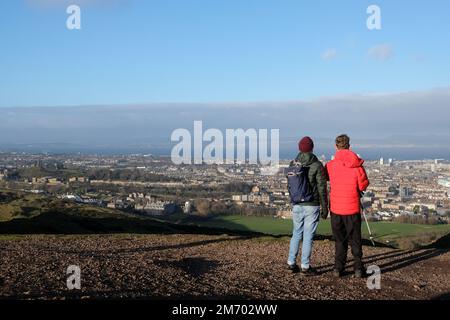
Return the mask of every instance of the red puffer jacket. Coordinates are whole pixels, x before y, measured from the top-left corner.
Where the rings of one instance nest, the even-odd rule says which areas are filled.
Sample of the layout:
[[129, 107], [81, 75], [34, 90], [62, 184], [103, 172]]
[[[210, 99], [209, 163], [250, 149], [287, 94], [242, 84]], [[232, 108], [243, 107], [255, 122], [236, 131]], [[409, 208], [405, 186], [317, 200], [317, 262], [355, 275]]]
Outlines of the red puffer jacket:
[[363, 166], [364, 160], [360, 159], [355, 153], [349, 150], [337, 150], [334, 160], [327, 163], [326, 168], [328, 178], [330, 182], [330, 208], [332, 213], [342, 215], [350, 215], [360, 213], [360, 192], [366, 190], [369, 184], [369, 181], [367, 175]]

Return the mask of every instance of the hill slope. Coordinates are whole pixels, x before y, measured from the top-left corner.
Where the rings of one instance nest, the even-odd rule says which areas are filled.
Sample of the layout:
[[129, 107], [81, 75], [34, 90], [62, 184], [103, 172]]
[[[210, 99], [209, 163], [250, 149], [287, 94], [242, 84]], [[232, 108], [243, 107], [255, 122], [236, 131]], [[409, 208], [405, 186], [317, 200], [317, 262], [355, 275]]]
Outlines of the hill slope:
[[[162, 234], [173, 233], [221, 234], [226, 227], [179, 224], [150, 217], [141, 216], [113, 209], [77, 204], [73, 202], [37, 195], [13, 192], [0, 192], [0, 234], [104, 234], [127, 233], [158, 233]], [[236, 228], [232, 223], [227, 225], [231, 234], [254, 234], [258, 233], [244, 228]]]

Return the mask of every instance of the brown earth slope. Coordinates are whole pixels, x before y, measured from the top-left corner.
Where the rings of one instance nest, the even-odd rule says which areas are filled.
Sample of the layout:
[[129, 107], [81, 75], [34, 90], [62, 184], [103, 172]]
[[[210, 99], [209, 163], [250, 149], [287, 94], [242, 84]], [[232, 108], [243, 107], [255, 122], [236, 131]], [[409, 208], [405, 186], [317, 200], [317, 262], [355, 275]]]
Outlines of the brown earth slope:
[[[368, 290], [365, 279], [354, 279], [350, 274], [341, 279], [334, 279], [331, 275], [334, 243], [329, 241], [316, 241], [312, 261], [322, 274], [312, 277], [305, 277], [298, 274], [292, 274], [286, 270], [286, 257], [289, 239], [260, 238], [245, 238], [225, 235], [217, 236], [187, 235], [93, 235], [89, 236], [28, 236], [9, 239], [0, 237], [0, 298], [43, 299], [77, 298], [182, 298], [303, 299], [448, 299], [450, 291], [450, 254], [447, 250], [429, 249], [410, 251], [368, 247], [364, 248], [366, 265], [377, 264], [382, 270], [381, 290]], [[69, 265], [78, 265], [81, 269], [81, 290], [69, 291], [66, 287], [66, 270]]]

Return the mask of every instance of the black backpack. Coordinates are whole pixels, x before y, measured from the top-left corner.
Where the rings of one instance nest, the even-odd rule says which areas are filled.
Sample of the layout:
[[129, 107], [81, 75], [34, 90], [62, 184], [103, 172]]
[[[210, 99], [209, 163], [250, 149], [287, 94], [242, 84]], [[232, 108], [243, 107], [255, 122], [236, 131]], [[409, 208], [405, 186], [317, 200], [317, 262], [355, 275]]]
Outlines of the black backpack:
[[287, 178], [288, 188], [289, 193], [291, 201], [294, 205], [313, 201], [314, 197], [311, 191], [308, 175], [309, 171], [309, 168], [304, 166], [297, 162], [294, 162], [290, 167], [286, 169], [285, 173]]

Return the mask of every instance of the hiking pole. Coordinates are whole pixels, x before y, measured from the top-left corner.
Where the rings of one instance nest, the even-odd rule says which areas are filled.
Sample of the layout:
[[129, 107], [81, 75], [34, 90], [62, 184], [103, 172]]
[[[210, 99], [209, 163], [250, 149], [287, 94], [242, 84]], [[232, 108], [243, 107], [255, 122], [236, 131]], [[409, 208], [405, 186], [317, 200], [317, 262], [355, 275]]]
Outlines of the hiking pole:
[[360, 199], [361, 210], [364, 217], [365, 221], [369, 234], [369, 238], [373, 245], [374, 247], [375, 245], [374, 240], [368, 221], [367, 217], [365, 213], [363, 202], [362, 199], [362, 195]]

